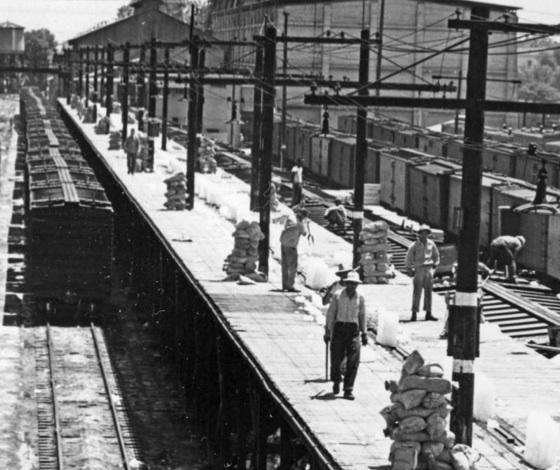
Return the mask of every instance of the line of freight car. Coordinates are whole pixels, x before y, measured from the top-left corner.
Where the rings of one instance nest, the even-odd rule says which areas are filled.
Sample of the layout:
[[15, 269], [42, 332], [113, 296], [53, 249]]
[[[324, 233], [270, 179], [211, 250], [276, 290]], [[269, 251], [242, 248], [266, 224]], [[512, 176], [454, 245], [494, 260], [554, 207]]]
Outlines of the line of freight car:
[[[34, 90], [22, 90], [21, 101], [24, 124], [35, 126], [36, 132], [27, 135], [26, 183], [28, 289], [37, 299], [44, 313], [53, 320], [61, 320], [78, 316], [87, 312], [89, 316], [96, 315], [109, 296], [112, 258], [113, 212], [104, 190], [81, 155], [79, 148], [66, 129], [60, 131], [62, 122], [58, 116], [54, 126], [45, 123], [43, 117], [51, 114], [52, 106], [42, 100]], [[45, 136], [40, 133], [41, 125], [45, 128]], [[53, 145], [64, 141], [64, 146]], [[45, 149], [45, 142], [49, 143]]]
[[[545, 161], [550, 185], [556, 188], [560, 188], [560, 156], [557, 152], [560, 133], [554, 133], [545, 140], [546, 136], [533, 133], [529, 134], [521, 130], [512, 132], [510, 139], [496, 140], [496, 132], [487, 132], [485, 141], [481, 147], [482, 152], [483, 166], [484, 170], [498, 173], [533, 183], [537, 183], [537, 176], [543, 160]], [[382, 119], [369, 116], [367, 121], [366, 134], [367, 138], [382, 142], [386, 145], [413, 148], [437, 157], [444, 157], [461, 162], [465, 144], [459, 136], [445, 132], [438, 132], [413, 126], [400, 121], [388, 119]], [[338, 117], [338, 129], [342, 132], [355, 135], [356, 131], [356, 115], [343, 115]], [[547, 147], [547, 140], [555, 139], [555, 141]]]
[[[366, 182], [370, 181], [380, 183], [380, 202], [386, 207], [443, 230], [454, 238], [460, 234], [462, 177], [460, 165], [455, 162], [434, 157], [411, 148], [371, 150], [367, 156], [367, 168], [375, 170]], [[537, 213], [508, 214], [507, 209], [530, 204], [535, 196], [535, 187], [523, 181], [485, 172], [482, 178], [480, 240], [482, 246], [487, 247], [494, 238], [503, 234], [523, 234], [528, 241], [520, 260], [525, 266], [554, 279], [560, 280], [560, 265], [553, 262], [554, 255], [560, 247], [560, 217], [557, 213], [560, 190], [548, 187], [546, 201], [556, 207], [548, 207]], [[337, 153], [336, 146], [346, 146], [346, 151], [340, 150], [340, 155], [346, 155], [345, 171], [352, 172], [355, 144], [353, 139], [338, 139], [331, 136], [320, 136], [294, 127], [292, 134], [301, 136], [296, 141], [299, 146], [299, 155], [306, 151], [310, 152], [314, 142], [318, 142], [315, 148], [323, 149], [324, 155], [330, 156], [328, 161], [334, 161], [331, 157]], [[340, 165], [331, 179], [314, 173], [315, 158], [307, 161], [306, 174], [327, 184], [333, 179], [341, 183], [333, 186], [352, 188], [351, 184], [340, 176]], [[308, 137], [311, 141], [311, 145], [304, 145]], [[329, 168], [335, 168], [329, 163]], [[293, 148], [295, 144], [287, 147]]]

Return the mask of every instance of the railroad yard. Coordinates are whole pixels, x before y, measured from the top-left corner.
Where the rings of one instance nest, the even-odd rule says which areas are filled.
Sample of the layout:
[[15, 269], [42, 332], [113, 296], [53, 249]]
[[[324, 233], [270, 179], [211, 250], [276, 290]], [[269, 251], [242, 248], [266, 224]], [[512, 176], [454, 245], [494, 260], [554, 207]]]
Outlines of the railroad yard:
[[119, 7], [115, 21], [104, 21], [59, 43], [47, 28], [30, 30], [6, 20], [0, 27], [0, 470], [560, 470], [560, 131], [560, 81], [559, 26], [524, 21], [520, 7], [467, 0], [290, 1], [280, 2], [133, 0]]

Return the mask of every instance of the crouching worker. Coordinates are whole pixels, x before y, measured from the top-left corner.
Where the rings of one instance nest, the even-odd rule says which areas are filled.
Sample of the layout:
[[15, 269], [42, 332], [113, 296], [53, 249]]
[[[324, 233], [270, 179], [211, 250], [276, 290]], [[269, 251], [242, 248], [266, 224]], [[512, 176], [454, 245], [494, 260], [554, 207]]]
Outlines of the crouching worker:
[[329, 208], [325, 211], [324, 216], [328, 223], [327, 228], [335, 226], [344, 226], [347, 217], [345, 207], [339, 199], [335, 199], [334, 206]]
[[361, 283], [358, 273], [351, 271], [344, 280], [345, 288], [335, 295], [330, 304], [327, 313], [327, 320], [324, 337], [325, 342], [331, 341], [330, 349], [331, 357], [331, 364], [330, 377], [333, 383], [333, 394], [337, 395], [340, 391], [341, 375], [341, 364], [346, 356], [347, 363], [343, 386], [345, 399], [354, 400], [353, 389], [360, 361], [360, 354], [361, 344], [366, 345], [368, 341], [366, 329], [366, 313], [364, 297], [357, 292], [357, 286]]
[[515, 282], [516, 278], [516, 259], [519, 253], [524, 246], [526, 242], [525, 238], [521, 235], [515, 236], [504, 235], [496, 238], [491, 242], [490, 249], [490, 256], [487, 264], [491, 269], [496, 269], [496, 265], [504, 266], [507, 279], [512, 282]]

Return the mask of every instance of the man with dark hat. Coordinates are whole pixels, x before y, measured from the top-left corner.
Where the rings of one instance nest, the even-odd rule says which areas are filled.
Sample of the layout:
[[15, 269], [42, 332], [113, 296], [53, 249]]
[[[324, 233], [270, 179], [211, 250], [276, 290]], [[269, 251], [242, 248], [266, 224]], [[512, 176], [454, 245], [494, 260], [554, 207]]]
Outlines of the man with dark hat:
[[328, 308], [324, 337], [325, 342], [331, 341], [330, 351], [331, 355], [331, 366], [330, 375], [333, 382], [333, 393], [337, 395], [340, 391], [341, 375], [341, 365], [346, 356], [347, 363], [343, 386], [345, 399], [354, 400], [353, 389], [360, 361], [360, 338], [362, 345], [367, 345], [368, 339], [366, 329], [366, 317], [365, 300], [363, 296], [357, 292], [357, 287], [361, 282], [357, 272], [351, 270], [345, 280], [345, 288], [335, 295]]
[[422, 292], [424, 289], [424, 309], [426, 314], [425, 320], [435, 321], [438, 319], [432, 315], [432, 298], [433, 276], [440, 260], [439, 252], [435, 243], [427, 237], [431, 234], [431, 228], [427, 225], [421, 225], [418, 230], [418, 239], [409, 248], [406, 257], [406, 265], [409, 272], [414, 275], [413, 282], [413, 296], [411, 321], [416, 321]]

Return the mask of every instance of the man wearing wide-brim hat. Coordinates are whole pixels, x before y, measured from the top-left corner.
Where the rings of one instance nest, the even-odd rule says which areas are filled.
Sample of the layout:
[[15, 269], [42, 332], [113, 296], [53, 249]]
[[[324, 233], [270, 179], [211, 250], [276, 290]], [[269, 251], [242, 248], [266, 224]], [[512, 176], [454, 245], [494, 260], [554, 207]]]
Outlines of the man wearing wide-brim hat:
[[406, 258], [406, 265], [409, 273], [414, 275], [413, 280], [413, 291], [412, 312], [411, 321], [416, 321], [422, 292], [424, 290], [424, 307], [426, 320], [438, 320], [432, 314], [432, 298], [433, 278], [435, 270], [439, 264], [440, 260], [439, 252], [437, 246], [432, 240], [428, 238], [431, 233], [431, 229], [428, 225], [422, 224], [418, 229], [418, 239], [409, 247]]
[[327, 314], [324, 338], [326, 342], [331, 341], [330, 351], [331, 355], [331, 364], [330, 377], [333, 382], [333, 392], [336, 396], [340, 391], [341, 375], [341, 365], [345, 357], [347, 358], [346, 371], [343, 386], [345, 399], [354, 400], [353, 389], [360, 361], [361, 344], [366, 346], [368, 339], [366, 329], [366, 317], [365, 300], [363, 296], [357, 292], [357, 286], [362, 283], [356, 271], [350, 271], [344, 280], [345, 288], [336, 294], [330, 303]]

